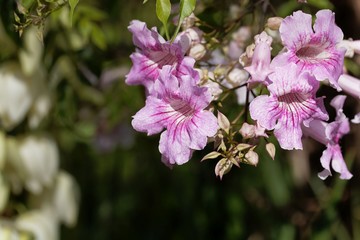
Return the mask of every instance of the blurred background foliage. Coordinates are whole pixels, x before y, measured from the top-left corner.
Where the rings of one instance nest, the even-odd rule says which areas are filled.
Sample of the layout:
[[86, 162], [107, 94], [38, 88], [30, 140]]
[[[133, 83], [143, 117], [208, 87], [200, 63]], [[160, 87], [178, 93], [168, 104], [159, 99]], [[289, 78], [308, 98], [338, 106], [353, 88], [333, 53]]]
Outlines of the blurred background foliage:
[[[131, 118], [144, 104], [145, 97], [143, 88], [125, 85], [124, 78], [131, 66], [129, 55], [135, 50], [127, 27], [132, 18], [147, 22], [148, 27], [161, 26], [155, 15], [155, 0], [150, 0], [144, 5], [141, 0], [82, 0], [77, 4], [71, 20], [71, 9], [67, 4], [57, 9], [63, 1], [40, 1], [46, 5], [36, 18], [37, 9], [29, 9], [37, 26], [39, 44], [35, 44], [26, 38], [26, 32], [34, 28], [34, 22], [24, 29], [21, 38], [13, 25], [24, 25], [24, 16], [17, 8], [15, 1], [1, 0], [0, 63], [19, 59], [19, 51], [24, 50], [32, 54], [24, 63], [27, 67], [38, 57], [41, 63], [32, 67], [44, 69], [47, 83], [51, 88], [53, 104], [50, 112], [37, 131], [47, 131], [55, 137], [60, 149], [61, 167], [73, 175], [80, 187], [81, 197], [78, 224], [73, 228], [61, 227], [61, 239], [249, 239], [314, 239], [318, 240], [337, 239], [360, 239], [359, 138], [359, 126], [354, 126], [351, 134], [343, 138], [343, 151], [353, 178], [348, 181], [341, 181], [336, 174], [325, 181], [318, 180], [317, 173], [321, 168], [319, 160], [323, 147], [310, 140], [307, 144], [313, 147], [312, 153], [304, 154], [278, 150], [274, 162], [264, 153], [259, 153], [260, 161], [257, 167], [245, 166], [234, 170], [220, 181], [214, 174], [215, 161], [199, 162], [205, 152], [196, 152], [189, 163], [169, 169], [161, 163], [158, 148], [159, 136], [148, 137], [131, 129]], [[252, 5], [249, 13], [239, 20], [238, 25], [259, 25], [268, 17], [278, 15], [284, 17], [299, 9], [312, 13], [324, 7], [335, 10], [337, 23], [343, 30], [346, 38], [360, 39], [360, 6], [356, 0], [308, 0], [308, 5], [300, 4], [295, 0], [254, 1], [216, 0], [200, 0], [195, 13], [200, 19], [220, 30], [227, 18], [231, 4]], [[353, 114], [359, 110], [359, 101], [348, 97], [345, 112]], [[359, 60], [347, 63], [353, 74], [360, 76]], [[6, 134], [16, 135], [29, 130], [23, 123]], [[23, 7], [34, 6], [32, 0], [22, 0]], [[14, 17], [14, 10], [20, 20]], [[230, 110], [237, 112], [236, 106]]]

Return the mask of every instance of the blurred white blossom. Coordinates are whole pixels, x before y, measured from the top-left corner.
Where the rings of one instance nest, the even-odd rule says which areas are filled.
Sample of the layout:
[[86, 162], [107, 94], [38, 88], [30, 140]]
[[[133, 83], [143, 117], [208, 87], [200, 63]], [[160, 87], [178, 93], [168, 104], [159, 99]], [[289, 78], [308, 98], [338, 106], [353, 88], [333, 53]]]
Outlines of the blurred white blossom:
[[37, 97], [35, 100], [29, 113], [28, 122], [29, 127], [33, 129], [38, 127], [42, 120], [47, 116], [50, 109], [52, 105], [52, 102], [50, 96], [47, 92], [44, 92], [44, 93]]
[[29, 84], [31, 84], [29, 78], [25, 77], [19, 65], [12, 62], [10, 62], [5, 64], [0, 67], [0, 79], [2, 87], [0, 89], [0, 116], [1, 124], [6, 130], [10, 130], [18, 124], [23, 120], [31, 105], [32, 101], [32, 97]]
[[34, 194], [38, 194], [42, 191], [44, 187], [49, 187], [53, 182], [58, 170], [59, 160], [59, 156], [56, 143], [51, 138], [44, 136], [35, 136], [29, 135], [19, 140], [12, 138], [8, 141], [8, 148], [10, 161], [8, 163], [13, 172], [8, 174], [18, 177], [20, 182], [24, 185], [25, 189]]
[[37, 35], [39, 31], [34, 27], [33, 27], [26, 30], [23, 35], [24, 47], [25, 48], [20, 49], [19, 52], [19, 58], [22, 70], [26, 76], [31, 76], [36, 73], [35, 72], [39, 70], [39, 66], [41, 66], [41, 60], [43, 53], [43, 45], [40, 40], [39, 36]]
[[10, 189], [9, 191], [9, 187], [5, 180], [3, 176], [0, 171], [0, 212], [3, 211], [7, 203], [9, 195]]
[[54, 215], [52, 209], [46, 208], [36, 210], [32, 210], [19, 215], [15, 222], [15, 224], [18, 229], [32, 233], [36, 240], [57, 240], [59, 235], [59, 225], [57, 219]]

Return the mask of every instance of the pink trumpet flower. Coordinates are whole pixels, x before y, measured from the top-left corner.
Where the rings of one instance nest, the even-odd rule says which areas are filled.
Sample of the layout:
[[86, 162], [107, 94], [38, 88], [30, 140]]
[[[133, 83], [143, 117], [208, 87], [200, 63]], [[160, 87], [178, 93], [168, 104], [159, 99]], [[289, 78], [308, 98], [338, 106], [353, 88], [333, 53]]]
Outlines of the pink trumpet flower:
[[144, 85], [149, 93], [154, 82], [159, 76], [161, 69], [165, 66], [169, 65], [175, 68], [174, 74], [178, 76], [190, 74], [194, 77], [197, 74], [193, 68], [195, 60], [189, 57], [185, 57], [185, 54], [188, 49], [190, 43], [186, 37], [184, 36], [178, 38], [172, 43], [165, 41], [163, 37], [158, 33], [155, 27], [150, 30], [147, 27], [145, 23], [137, 20], [133, 20], [128, 28], [133, 33], [133, 41], [138, 50], [130, 55], [133, 65], [126, 77], [126, 83], [130, 85]]
[[307, 125], [312, 119], [328, 120], [328, 116], [323, 105], [323, 99], [314, 97], [320, 83], [308, 73], [297, 74], [297, 66], [292, 63], [286, 68], [276, 68], [274, 73], [270, 74], [269, 78], [271, 82], [267, 87], [271, 96], [262, 95], [255, 98], [250, 104], [249, 108], [252, 119], [257, 120], [258, 124], [268, 130], [274, 130], [274, 134], [282, 149], [302, 149], [302, 144], [301, 139], [302, 135], [301, 124]]
[[269, 74], [274, 71], [270, 68], [271, 56], [271, 48], [272, 38], [265, 33], [267, 32], [263, 32], [260, 34], [255, 36], [255, 47], [254, 52], [252, 58], [252, 62], [250, 66], [243, 68], [250, 73], [251, 77], [248, 81], [249, 84], [261, 83], [268, 86], [267, 78]]
[[323, 166], [324, 170], [317, 175], [323, 180], [330, 176], [331, 176], [330, 164], [335, 171], [340, 173], [340, 179], [349, 179], [353, 176], [348, 170], [344, 160], [339, 142], [343, 135], [348, 134], [350, 130], [350, 126], [349, 119], [345, 115], [342, 110], [346, 95], [338, 95], [331, 101], [331, 105], [336, 109], [337, 115], [335, 121], [329, 123], [319, 120], [314, 120], [310, 122], [309, 126], [303, 126], [303, 130], [305, 135], [309, 136], [314, 139], [323, 144], [327, 147], [324, 151], [320, 159], [321, 165]]
[[344, 56], [346, 49], [338, 46], [343, 39], [343, 34], [341, 30], [335, 23], [335, 18], [334, 13], [329, 10], [321, 10], [317, 12], [314, 26], [312, 27], [312, 16], [301, 11], [294, 12], [292, 16], [288, 16], [283, 20], [279, 29], [282, 41], [287, 51], [276, 56], [272, 62], [272, 67], [283, 66], [292, 62], [297, 65], [298, 72], [308, 71], [313, 74], [318, 81], [320, 81], [328, 79], [331, 85], [339, 91], [341, 90], [337, 80], [342, 72], [343, 66]]
[[197, 86], [193, 78], [188, 75], [183, 75], [179, 79], [172, 74], [173, 69], [169, 66], [164, 66], [160, 73], [159, 79], [155, 81], [153, 88], [153, 94], [147, 96], [146, 104], [144, 108], [137, 112], [133, 118], [132, 125], [137, 131], [146, 132], [149, 136], [158, 133], [166, 129], [161, 135], [160, 140], [159, 149], [162, 154], [162, 161], [169, 166], [176, 164], [180, 165], [186, 163], [191, 158], [193, 150], [201, 150], [207, 145], [207, 137], [211, 137], [215, 135], [218, 128], [217, 119], [210, 111], [204, 110], [209, 104], [212, 98], [210, 93], [207, 88]]

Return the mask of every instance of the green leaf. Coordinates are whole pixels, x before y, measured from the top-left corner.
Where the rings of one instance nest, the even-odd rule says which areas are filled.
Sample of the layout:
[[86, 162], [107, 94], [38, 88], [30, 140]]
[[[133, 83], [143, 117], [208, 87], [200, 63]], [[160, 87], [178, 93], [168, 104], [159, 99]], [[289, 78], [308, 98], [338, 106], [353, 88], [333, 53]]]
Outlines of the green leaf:
[[93, 25], [92, 27], [91, 38], [92, 42], [99, 48], [102, 50], [106, 49], [106, 41], [104, 33], [101, 28], [96, 25]]
[[196, 3], [196, 0], [180, 0], [180, 7], [179, 20], [177, 28], [175, 33], [173, 37], [173, 41], [174, 40], [176, 36], [180, 29], [182, 23], [185, 18], [187, 17], [194, 11]]
[[144, 4], [148, 2], [148, 0], [144, 0], [143, 3]]
[[79, 0], [69, 0], [70, 10], [70, 21], [72, 25], [72, 22], [74, 11], [76, 7], [79, 2]]
[[167, 26], [167, 22], [171, 12], [171, 4], [170, 0], [156, 0], [156, 13], [158, 18], [162, 23], [164, 26], [167, 37], [169, 38]]
[[34, 4], [35, 0], [22, 0], [18, 2], [21, 6], [28, 10], [29, 8], [30, 10], [30, 7]]
[[321, 9], [333, 9], [334, 7], [332, 3], [328, 0], [308, 0], [308, 4], [318, 8]]
[[196, 3], [196, 0], [181, 0], [180, 3], [180, 14], [179, 23], [181, 24], [185, 17], [187, 17], [194, 11]]

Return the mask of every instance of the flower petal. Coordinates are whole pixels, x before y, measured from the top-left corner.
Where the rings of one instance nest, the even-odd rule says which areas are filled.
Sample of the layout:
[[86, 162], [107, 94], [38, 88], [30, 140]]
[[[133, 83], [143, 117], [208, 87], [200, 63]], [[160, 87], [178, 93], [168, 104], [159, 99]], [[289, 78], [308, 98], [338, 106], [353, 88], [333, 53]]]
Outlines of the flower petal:
[[295, 11], [292, 16], [288, 16], [283, 20], [279, 29], [281, 37], [283, 43], [288, 49], [297, 50], [310, 41], [310, 37], [313, 33], [312, 26], [312, 15], [306, 14], [301, 11]]
[[324, 175], [322, 179], [319, 175], [319, 177], [323, 180], [327, 178], [326, 177], [330, 175], [331, 176], [330, 166], [330, 162], [332, 158], [333, 154], [330, 147], [328, 147], [328, 148], [324, 150], [320, 159], [321, 164], [324, 169], [328, 171], [329, 175], [328, 175], [325, 177]]
[[274, 134], [277, 139], [279, 143], [281, 148], [289, 150], [296, 149], [298, 149], [302, 150], [302, 141], [301, 143], [302, 132], [301, 128], [299, 124], [294, 124], [289, 118], [285, 118], [284, 117], [280, 118], [275, 128], [274, 133]]
[[314, 25], [315, 34], [318, 38], [325, 39], [322, 41], [328, 41], [335, 45], [335, 44], [340, 43], [343, 39], [344, 36], [342, 31], [335, 23], [335, 14], [331, 11], [327, 9], [323, 9], [325, 10], [321, 10], [316, 13], [316, 19]]
[[348, 170], [342, 155], [341, 150], [339, 145], [334, 145], [336, 146], [332, 146], [333, 155], [332, 162], [332, 167], [336, 172], [340, 173], [340, 178], [343, 179], [348, 179], [352, 178], [353, 175]]
[[275, 128], [276, 122], [281, 115], [281, 110], [282, 109], [278, 108], [278, 103], [274, 97], [268, 96], [262, 96], [264, 95], [256, 97], [256, 98], [251, 102], [249, 107], [250, 111], [251, 118], [258, 121], [259, 125], [267, 129], [267, 130], [271, 130]]
[[175, 134], [168, 131], [164, 131], [161, 135], [160, 138], [159, 149], [160, 153], [164, 155], [163, 161], [166, 160], [165, 164], [175, 165], [174, 164], [180, 165], [185, 163], [188, 162], [192, 155], [192, 153], [191, 149], [177, 141], [177, 139], [172, 137]]
[[161, 132], [165, 126], [163, 119], [167, 118], [168, 112], [168, 106], [164, 104], [161, 100], [156, 98], [152, 96], [148, 96], [145, 107], [140, 110], [133, 116], [132, 125], [135, 130], [142, 132], [146, 132], [148, 135], [152, 135]]
[[160, 34], [159, 35], [155, 27], [150, 30], [148, 29], [146, 23], [136, 20], [132, 20], [134, 21], [131, 21], [129, 26], [128, 28], [131, 33], [132, 31], [133, 37], [133, 41], [135, 45], [136, 46], [144, 50], [147, 49], [153, 49], [161, 43], [164, 43], [165, 41]]

